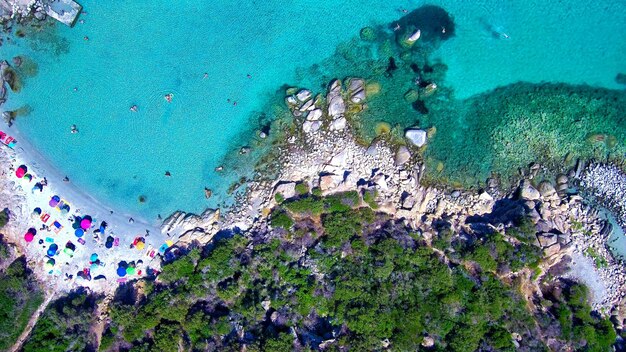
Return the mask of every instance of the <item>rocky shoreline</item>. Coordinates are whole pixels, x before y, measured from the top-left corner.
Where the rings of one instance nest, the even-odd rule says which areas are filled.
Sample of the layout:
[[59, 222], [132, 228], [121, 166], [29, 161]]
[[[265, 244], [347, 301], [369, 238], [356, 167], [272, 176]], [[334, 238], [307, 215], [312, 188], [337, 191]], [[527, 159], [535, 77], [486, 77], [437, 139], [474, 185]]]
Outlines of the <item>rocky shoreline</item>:
[[[287, 200], [298, 196], [296, 187], [304, 183], [308, 189], [319, 189], [323, 195], [356, 190], [361, 194], [374, 194], [376, 203], [380, 205], [377, 211], [385, 212], [421, 233], [429, 241], [435, 233], [433, 224], [443, 219], [451, 224], [452, 230], [460, 234], [471, 232], [472, 218], [480, 218], [495, 231], [504, 232], [511, 223], [501, 222], [507, 212], [521, 211], [531, 218], [536, 230], [536, 245], [542, 248], [546, 259], [542, 267], [544, 274], [553, 273], [558, 266], [577, 267], [584, 266], [600, 283], [572, 270], [559, 274], [585, 282], [591, 288], [593, 308], [604, 314], [625, 316], [620, 308], [626, 291], [626, 272], [606, 247], [610, 232], [610, 224], [599, 216], [598, 211], [573, 190], [577, 174], [589, 178], [598, 168], [593, 165], [585, 169], [582, 163], [566, 175], [561, 173], [551, 182], [547, 180], [539, 182], [533, 180], [541, 166], [534, 164], [524, 171], [525, 178], [513, 192], [505, 193], [494, 180], [487, 181], [488, 188], [478, 192], [442, 189], [420, 185], [420, 179], [425, 170], [419, 159], [420, 148], [427, 140], [426, 131], [419, 138], [420, 147], [414, 142], [414, 133], [407, 133], [405, 143], [397, 144], [380, 137], [368, 146], [358, 145], [348, 122], [356, 115], [347, 111], [360, 111], [366, 107], [366, 97], [360, 95], [366, 80], [358, 78], [348, 78], [343, 81], [332, 80], [326, 93], [314, 95], [310, 90], [293, 88], [286, 91], [286, 101], [294, 118], [296, 129], [276, 154], [280, 170], [278, 178], [250, 181], [246, 194], [238, 200], [239, 206], [226, 213], [216, 229], [234, 224], [245, 231], [262, 232], [272, 231], [267, 219], [270, 212], [279, 203], [276, 199]], [[613, 177], [611, 173], [597, 178], [607, 177], [621, 185], [610, 188], [616, 192], [626, 188], [626, 180]], [[509, 208], [501, 205], [510, 201], [518, 204]], [[603, 266], [594, 266], [595, 258], [602, 261]], [[535, 294], [542, 294], [538, 287]], [[528, 297], [532, 300], [542, 297]]]

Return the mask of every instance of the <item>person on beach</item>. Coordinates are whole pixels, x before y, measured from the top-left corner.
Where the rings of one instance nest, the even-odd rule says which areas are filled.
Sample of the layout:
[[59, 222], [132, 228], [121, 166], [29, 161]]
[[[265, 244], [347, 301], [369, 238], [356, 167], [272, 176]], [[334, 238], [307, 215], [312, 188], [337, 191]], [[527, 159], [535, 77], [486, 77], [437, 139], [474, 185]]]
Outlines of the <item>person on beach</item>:
[[66, 175], [63, 179], [64, 182], [69, 182], [69, 179]]
[[131, 216], [128, 221], [130, 223], [134, 223], [134, 220]]

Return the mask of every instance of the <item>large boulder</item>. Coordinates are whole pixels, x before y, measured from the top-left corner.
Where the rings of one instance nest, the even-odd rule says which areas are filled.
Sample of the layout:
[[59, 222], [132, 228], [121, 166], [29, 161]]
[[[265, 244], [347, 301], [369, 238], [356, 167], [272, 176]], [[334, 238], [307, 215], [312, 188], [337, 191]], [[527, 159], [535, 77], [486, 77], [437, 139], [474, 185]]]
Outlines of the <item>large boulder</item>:
[[336, 118], [342, 116], [345, 112], [346, 110], [345, 103], [341, 95], [336, 95], [329, 99], [328, 113], [332, 118]]
[[303, 131], [306, 133], [311, 133], [315, 132], [319, 130], [321, 126], [321, 122], [319, 121], [305, 121], [303, 124]]
[[318, 109], [314, 109], [316, 110], [312, 110], [307, 116], [307, 120], [310, 121], [317, 121], [321, 118], [322, 114], [322, 110]]
[[345, 129], [345, 128], [347, 124], [347, 120], [344, 118], [346, 117], [339, 117], [330, 124], [330, 130], [333, 131], [339, 131]]
[[407, 147], [403, 146], [401, 146], [396, 153], [396, 154], [394, 162], [396, 166], [400, 166], [406, 163], [410, 159], [411, 155]]
[[296, 194], [295, 188], [296, 184], [295, 182], [286, 182], [278, 184], [275, 188], [274, 193], [275, 194], [281, 194], [281, 196], [285, 199], [289, 199], [295, 196]]
[[410, 129], [405, 132], [405, 137], [414, 145], [418, 147], [421, 147], [426, 144], [427, 138], [427, 133], [425, 130], [419, 129]]
[[539, 191], [532, 186], [528, 180], [524, 180], [520, 186], [519, 192], [521, 198], [525, 200], [539, 200], [541, 195]]
[[542, 197], [547, 198], [553, 196], [556, 192], [556, 191], [553, 185], [548, 181], [543, 181], [539, 184], [538, 188], [538, 192], [539, 191]]

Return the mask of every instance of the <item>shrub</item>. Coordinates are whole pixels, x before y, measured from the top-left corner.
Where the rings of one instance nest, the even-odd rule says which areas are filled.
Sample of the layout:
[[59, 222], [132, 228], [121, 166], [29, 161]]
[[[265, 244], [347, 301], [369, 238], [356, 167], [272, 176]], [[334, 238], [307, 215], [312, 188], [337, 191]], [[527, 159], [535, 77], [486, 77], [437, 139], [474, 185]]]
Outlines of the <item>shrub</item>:
[[293, 226], [294, 222], [285, 211], [279, 211], [277, 212], [275, 211], [272, 215], [270, 221], [271, 226], [276, 228], [279, 227], [287, 230], [291, 228]]
[[304, 195], [308, 193], [309, 192], [309, 188], [307, 184], [303, 182], [304, 183], [300, 183], [296, 184], [295, 189], [296, 193], [300, 195]]

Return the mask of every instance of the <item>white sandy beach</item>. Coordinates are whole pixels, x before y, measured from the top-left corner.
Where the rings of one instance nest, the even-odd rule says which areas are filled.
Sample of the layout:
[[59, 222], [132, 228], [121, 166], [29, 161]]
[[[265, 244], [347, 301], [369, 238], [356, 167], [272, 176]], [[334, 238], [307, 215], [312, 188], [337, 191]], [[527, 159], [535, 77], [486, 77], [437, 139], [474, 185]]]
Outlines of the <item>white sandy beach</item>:
[[[108, 207], [81, 190], [71, 182], [63, 182], [65, 175], [61, 175], [46, 159], [33, 148], [14, 126], [10, 128], [3, 124], [0, 129], [18, 141], [13, 150], [4, 145], [0, 146], [0, 159], [2, 163], [2, 174], [0, 178], [0, 207], [9, 209], [11, 213], [10, 221], [2, 231], [11, 241], [18, 244], [22, 252], [27, 255], [31, 267], [46, 285], [48, 290], [65, 291], [82, 285], [98, 291], [113, 289], [118, 285], [117, 269], [119, 261], [136, 262], [136, 272], [141, 271], [141, 276], [145, 275], [147, 267], [160, 268], [160, 259], [157, 254], [153, 258], [148, 255], [152, 249], [157, 253], [159, 248], [168, 239], [167, 235], [161, 233], [157, 223], [152, 223], [133, 215]], [[74, 232], [72, 216], [82, 217], [89, 214], [93, 219], [92, 226], [83, 234], [84, 245], [80, 243]], [[51, 240], [59, 246], [59, 253], [53, 256], [56, 263], [50, 274], [44, 267], [49, 258], [45, 255]], [[63, 214], [48, 204], [53, 195], [57, 195], [71, 206], [69, 214]], [[43, 213], [50, 213], [50, 218], [45, 224], [50, 226], [50, 230], [42, 229], [43, 223], [40, 217], [32, 215], [33, 209], [40, 207]], [[32, 176], [31, 181], [16, 176], [15, 171], [20, 165], [25, 165]], [[38, 230], [34, 240], [28, 244], [24, 239], [24, 235], [30, 227]], [[144, 249], [129, 248], [136, 237], [143, 237], [146, 241]], [[119, 239], [119, 245], [108, 249], [104, 247], [107, 235]], [[79, 271], [90, 267], [91, 282], [75, 276]], [[75, 245], [76, 249], [72, 258], [63, 252], [68, 241]], [[31, 188], [45, 177], [48, 183], [41, 192]], [[94, 233], [103, 220], [108, 224], [104, 235]], [[93, 253], [97, 254], [102, 265], [91, 266], [90, 258]], [[52, 229], [53, 221], [58, 221], [63, 227], [57, 234]], [[104, 275], [106, 279], [94, 280], [98, 275]], [[131, 279], [140, 275], [125, 277]], [[69, 280], [66, 275], [74, 275]], [[129, 222], [131, 216], [135, 221]]]

